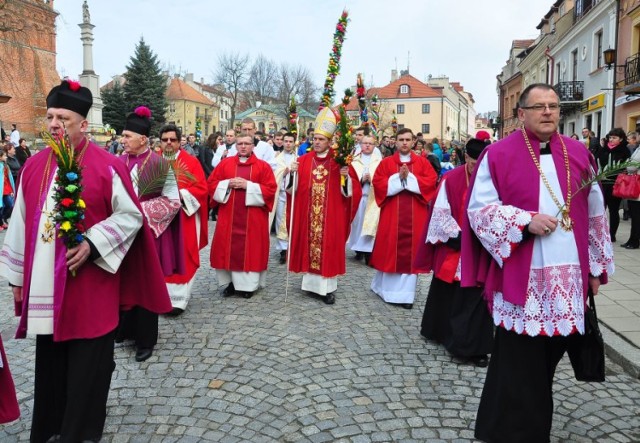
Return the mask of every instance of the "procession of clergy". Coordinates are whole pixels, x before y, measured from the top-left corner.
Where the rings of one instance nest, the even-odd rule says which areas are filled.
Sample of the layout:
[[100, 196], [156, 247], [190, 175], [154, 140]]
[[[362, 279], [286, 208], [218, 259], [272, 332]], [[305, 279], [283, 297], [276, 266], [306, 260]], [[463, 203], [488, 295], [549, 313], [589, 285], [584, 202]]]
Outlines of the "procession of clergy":
[[[418, 274], [435, 272], [420, 331], [425, 337], [443, 344], [455, 356], [483, 367], [487, 365], [493, 337], [493, 325], [479, 289], [460, 289], [460, 236], [466, 190], [477, 159], [490, 140], [484, 131], [466, 144], [465, 165], [448, 173], [436, 197], [436, 190], [440, 178], [427, 158], [412, 151], [416, 137], [409, 128], [402, 128], [396, 134], [396, 153], [384, 159], [375, 140], [363, 127], [357, 129], [351, 165], [341, 167], [333, 158], [337, 115], [328, 107], [319, 112], [305, 154], [297, 147], [295, 132], [284, 132], [282, 151], [275, 151], [271, 145], [257, 138], [255, 121], [244, 118], [234, 145], [220, 145], [214, 156], [214, 170], [207, 179], [197, 158], [180, 149], [181, 130], [172, 124], [160, 128], [162, 156], [155, 155], [147, 146], [152, 122], [149, 109], [141, 107], [128, 115], [122, 139], [125, 152], [123, 159], [130, 173], [134, 187], [140, 187], [155, 162], [172, 161], [175, 167], [167, 169], [162, 191], [144, 195], [137, 189], [143, 212], [154, 236], [172, 307], [167, 315], [178, 316], [187, 308], [200, 259], [199, 251], [208, 244], [208, 211], [217, 207], [218, 215], [210, 250], [210, 265], [215, 269], [222, 296], [252, 297], [254, 293], [265, 286], [272, 228], [276, 234], [276, 249], [289, 272], [303, 273], [301, 290], [331, 305], [335, 303], [339, 276], [346, 273], [346, 248], [351, 250], [375, 270], [370, 289], [390, 305], [412, 310], [416, 294]], [[151, 356], [158, 337], [158, 315], [139, 306], [121, 311], [115, 342], [133, 339], [137, 348], [136, 361], [144, 361]]]
[[[235, 145], [217, 148], [228, 151], [215, 156], [225, 158], [216, 165], [207, 181], [210, 207], [218, 207], [218, 217], [211, 247], [211, 265], [216, 271], [223, 297], [237, 295], [248, 298], [265, 285], [272, 226], [276, 234], [276, 248], [280, 253], [280, 264], [286, 264], [288, 271], [303, 273], [302, 290], [330, 305], [336, 303], [337, 277], [345, 273], [346, 248], [354, 251], [356, 257], [375, 269], [370, 289], [389, 304], [411, 310], [415, 300], [418, 274], [435, 272], [421, 330], [425, 337], [441, 343], [455, 356], [483, 367], [487, 365], [493, 337], [492, 321], [479, 289], [460, 289], [460, 236], [467, 186], [478, 157], [490, 141], [484, 131], [466, 144], [465, 165], [448, 172], [436, 197], [436, 189], [440, 178], [427, 158], [413, 152], [415, 137], [409, 128], [400, 129], [396, 135], [396, 153], [384, 159], [366, 128], [357, 128], [351, 165], [342, 167], [333, 158], [334, 135], [337, 127], [335, 112], [325, 107], [318, 115], [306, 152], [296, 147], [296, 133], [284, 132], [282, 150], [275, 153], [271, 145], [255, 137], [255, 123], [250, 119], [243, 120]], [[170, 289], [174, 314], [182, 313], [188, 301], [193, 274], [189, 274], [186, 291], [178, 293]], [[197, 261], [197, 249], [195, 241], [192, 255]]]
[[[422, 322], [421, 335], [442, 344], [455, 358], [484, 368], [492, 354], [476, 424], [476, 437], [485, 441], [549, 441], [553, 408], [551, 384], [557, 363], [569, 346], [583, 334], [587, 283], [594, 294], [615, 268], [601, 189], [595, 185], [574, 194], [582, 177], [595, 169], [593, 157], [581, 143], [558, 135], [559, 106], [557, 93], [548, 84], [529, 85], [520, 96], [518, 115], [524, 127], [487, 150], [487, 134], [478, 134], [465, 145], [464, 164], [439, 177], [428, 159], [412, 152], [413, 132], [406, 127], [396, 132], [396, 153], [383, 159], [372, 137], [359, 133], [350, 166], [340, 166], [332, 148], [337, 119], [330, 107], [320, 110], [307, 152], [295, 150], [295, 134], [285, 132], [283, 150], [276, 155], [271, 145], [255, 138], [255, 122], [243, 119], [235, 145], [219, 147], [212, 160], [213, 172], [206, 178], [199, 159], [180, 148], [181, 130], [171, 123], [160, 128], [161, 156], [148, 148], [153, 116], [143, 105], [127, 115], [122, 137], [125, 154], [117, 158], [89, 140], [87, 115], [94, 101], [89, 89], [66, 79], [47, 95], [47, 131], [59, 139], [65, 133], [80, 169], [69, 173], [56, 150], [48, 148], [31, 157], [21, 168], [13, 213], [0, 255], [0, 274], [9, 281], [19, 321], [16, 337], [36, 336], [31, 442], [100, 441], [114, 363], [114, 342], [135, 341], [137, 362], [151, 357], [158, 338], [158, 314], [180, 315], [187, 309], [202, 249], [207, 245], [209, 209], [218, 209], [218, 219], [212, 241], [210, 259], [223, 295], [249, 298], [266, 283], [271, 227], [275, 228], [281, 261], [290, 272], [303, 273], [302, 290], [332, 304], [336, 303], [337, 277], [345, 273], [346, 247], [376, 270], [370, 288], [388, 304], [412, 309], [419, 273], [433, 273]], [[17, 418], [20, 412], [8, 363], [0, 338], [0, 424]], [[75, 246], [63, 243], [61, 232], [70, 229], [71, 221], [60, 222], [60, 216], [70, 217], [83, 235]], [[60, 198], [66, 180], [75, 180], [82, 191], [80, 200]], [[511, 165], [519, 165], [518, 174], [511, 174]], [[559, 210], [560, 219], [547, 215]]]

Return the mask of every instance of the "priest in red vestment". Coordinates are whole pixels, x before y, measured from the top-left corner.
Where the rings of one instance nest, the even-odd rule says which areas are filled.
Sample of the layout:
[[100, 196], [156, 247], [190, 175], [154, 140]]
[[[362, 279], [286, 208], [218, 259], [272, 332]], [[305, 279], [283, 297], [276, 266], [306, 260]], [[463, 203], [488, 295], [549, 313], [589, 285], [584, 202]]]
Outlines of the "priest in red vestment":
[[218, 218], [211, 248], [211, 266], [217, 270], [218, 285], [228, 285], [223, 292], [224, 297], [236, 293], [249, 299], [257, 289], [265, 286], [269, 249], [269, 214], [273, 206], [277, 187], [271, 165], [253, 155], [254, 141], [252, 136], [238, 136], [236, 144], [237, 155], [224, 159], [214, 170], [208, 181], [209, 192], [214, 202], [219, 207]]
[[[313, 150], [291, 163], [291, 172], [297, 172], [294, 186], [293, 209], [293, 223], [290, 227], [290, 270], [299, 273], [305, 273], [302, 280], [302, 290], [323, 296], [326, 304], [335, 304], [335, 292], [337, 288], [337, 275], [345, 274], [345, 246], [349, 235], [351, 223], [357, 210], [361, 196], [361, 189], [356, 172], [351, 166], [341, 167], [333, 158], [333, 153], [330, 147], [331, 139], [336, 129], [336, 118], [331, 109], [325, 107], [317, 117], [313, 141]], [[345, 178], [345, 185], [341, 185], [341, 176]]]
[[373, 178], [373, 184], [376, 200], [381, 209], [378, 231], [369, 264], [377, 270], [370, 288], [388, 303], [398, 304], [407, 309], [412, 309], [417, 283], [417, 274], [423, 272], [413, 266], [413, 262], [423, 226], [428, 218], [427, 204], [435, 194], [437, 174], [427, 159], [413, 153], [411, 149], [413, 136], [411, 129], [405, 128], [398, 131], [396, 141], [397, 151], [393, 156], [385, 158], [378, 167]]
[[183, 174], [177, 176], [180, 198], [182, 207], [180, 213], [183, 232], [185, 271], [181, 273], [175, 273], [165, 278], [173, 307], [171, 314], [178, 315], [185, 311], [190, 298], [192, 285], [195, 279], [195, 274], [200, 265], [199, 251], [207, 245], [208, 239], [208, 193], [206, 179], [201, 165], [197, 158], [188, 154], [180, 148], [181, 132], [179, 128], [172, 124], [168, 124], [160, 129], [161, 148], [165, 159], [174, 160], [178, 163], [178, 171], [187, 170], [189, 175]]

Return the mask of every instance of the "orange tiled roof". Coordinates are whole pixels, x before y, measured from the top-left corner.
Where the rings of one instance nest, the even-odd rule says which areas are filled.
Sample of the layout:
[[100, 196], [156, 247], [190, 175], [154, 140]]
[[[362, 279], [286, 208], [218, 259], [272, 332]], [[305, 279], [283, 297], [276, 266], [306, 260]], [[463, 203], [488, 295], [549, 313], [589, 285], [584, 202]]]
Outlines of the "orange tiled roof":
[[212, 106], [215, 104], [212, 101], [185, 82], [177, 78], [172, 78], [166, 93], [167, 100], [186, 100]]
[[526, 40], [513, 40], [512, 44], [512, 48], [527, 48], [536, 41], [532, 39], [528, 39]]
[[[377, 93], [380, 99], [412, 98], [426, 98], [441, 97], [442, 93], [408, 74], [406, 74], [388, 85], [379, 89]], [[400, 94], [400, 85], [409, 85], [409, 92], [405, 94]]]

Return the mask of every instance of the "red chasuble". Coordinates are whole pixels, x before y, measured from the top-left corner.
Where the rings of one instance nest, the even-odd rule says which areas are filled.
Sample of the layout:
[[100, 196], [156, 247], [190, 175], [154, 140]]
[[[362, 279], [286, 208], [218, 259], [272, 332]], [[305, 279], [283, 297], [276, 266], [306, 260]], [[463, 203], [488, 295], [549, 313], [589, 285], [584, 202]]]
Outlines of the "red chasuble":
[[200, 215], [200, 234], [199, 243], [196, 234], [196, 227], [197, 229], [195, 214], [188, 216], [181, 208], [180, 213], [183, 230], [184, 246], [185, 272], [181, 274], [174, 274], [165, 278], [166, 283], [179, 284], [186, 284], [192, 279], [200, 265], [199, 251], [207, 245], [208, 241], [208, 196], [206, 179], [201, 165], [197, 158], [192, 156], [181, 150], [179, 153], [176, 161], [189, 171], [193, 178], [182, 176], [177, 177], [179, 190], [187, 190], [197, 199], [200, 205], [198, 212]]
[[259, 185], [265, 205], [261, 206], [246, 206], [247, 191], [243, 189], [230, 189], [228, 201], [223, 204], [216, 202], [219, 206], [218, 218], [211, 248], [211, 268], [230, 271], [253, 272], [261, 272], [267, 269], [269, 250], [269, 213], [273, 206], [277, 187], [271, 166], [265, 161], [258, 159], [255, 155], [251, 155], [245, 163], [240, 162], [240, 158], [236, 156], [223, 160], [214, 170], [208, 180], [209, 195], [213, 195], [221, 181], [237, 177], [243, 178]]
[[340, 165], [331, 158], [331, 150], [325, 159], [318, 158], [314, 151], [298, 158], [298, 186], [293, 204], [294, 208], [293, 224], [290, 228], [290, 271], [317, 274], [329, 279], [345, 272], [345, 246], [350, 230], [351, 223], [356, 214], [361, 196], [361, 188], [355, 170], [349, 166], [349, 174], [353, 188], [351, 197], [344, 197], [341, 191]]
[[[434, 197], [437, 177], [436, 173], [428, 160], [413, 153], [409, 162], [402, 164], [398, 151], [393, 156], [384, 158], [376, 170], [373, 179], [373, 188], [377, 202], [381, 209], [378, 231], [369, 263], [377, 270], [388, 273], [413, 274], [423, 272], [413, 266], [413, 261], [423, 227], [427, 219], [428, 212], [427, 204]], [[394, 196], [387, 196], [389, 178], [394, 174], [398, 173], [403, 164], [406, 164], [410, 172], [416, 176], [419, 186], [420, 194], [404, 190]]]

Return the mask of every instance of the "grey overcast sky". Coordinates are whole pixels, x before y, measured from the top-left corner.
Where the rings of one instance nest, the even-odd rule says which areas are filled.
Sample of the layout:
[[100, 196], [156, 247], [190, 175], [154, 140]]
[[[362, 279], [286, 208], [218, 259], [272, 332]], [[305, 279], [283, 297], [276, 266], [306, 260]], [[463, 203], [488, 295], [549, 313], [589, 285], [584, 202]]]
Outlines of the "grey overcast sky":
[[[343, 48], [340, 75], [336, 82], [336, 100], [340, 98], [344, 89], [355, 84], [357, 73], [363, 72], [366, 86], [383, 86], [389, 83], [392, 68], [409, 69], [411, 74], [424, 82], [429, 74], [436, 76], [447, 75], [451, 81], [458, 81], [475, 97], [477, 113], [497, 110], [496, 76], [507, 59], [512, 39], [535, 38], [538, 34], [536, 27], [553, 4], [552, 0], [322, 0], [312, 2], [307, 0], [244, 0], [240, 1], [198, 0], [88, 0], [94, 31], [94, 68], [103, 85], [114, 75], [123, 73], [139, 39], [143, 37], [162, 62], [170, 64], [177, 72], [192, 72], [196, 80], [212, 81], [218, 54], [222, 52], [248, 53], [253, 56], [260, 53], [278, 63], [302, 64], [307, 67], [320, 88], [324, 81], [335, 26], [344, 7], [349, 11], [350, 19]], [[56, 0], [55, 9], [60, 13], [57, 23], [57, 62], [59, 75], [77, 79], [82, 70], [82, 47], [78, 24], [82, 22], [82, 0]]]

